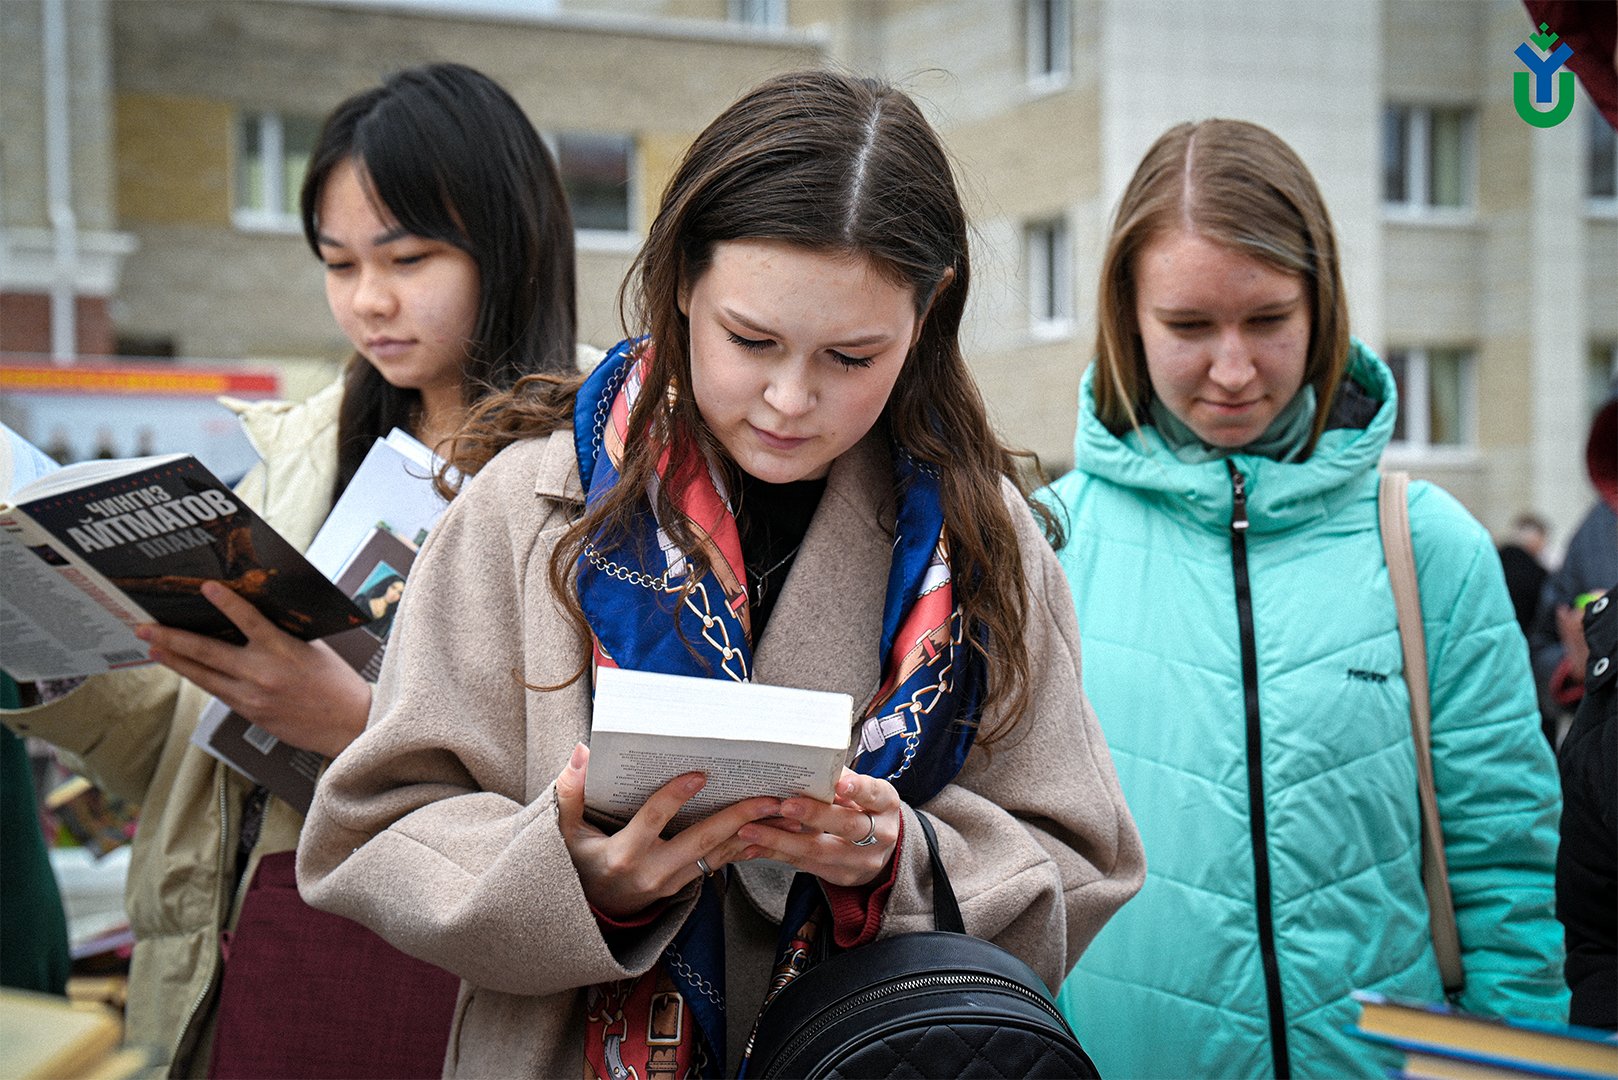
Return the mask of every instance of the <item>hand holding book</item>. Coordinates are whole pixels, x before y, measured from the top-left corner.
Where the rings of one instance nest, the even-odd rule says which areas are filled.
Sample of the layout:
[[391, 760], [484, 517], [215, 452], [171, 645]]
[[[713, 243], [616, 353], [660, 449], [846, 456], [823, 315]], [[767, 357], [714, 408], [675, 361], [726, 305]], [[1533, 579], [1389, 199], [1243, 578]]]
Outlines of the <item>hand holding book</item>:
[[325, 641], [305, 642], [286, 633], [233, 591], [214, 581], [202, 585], [202, 594], [243, 634], [246, 643], [235, 645], [195, 633], [154, 624], [142, 624], [135, 635], [149, 644], [151, 658], [194, 682], [248, 720], [286, 743], [330, 757], [342, 751], [364, 728], [370, 704], [371, 686]]
[[[555, 783], [564, 838], [591, 903], [609, 917], [634, 914], [678, 891], [699, 875], [738, 861], [770, 858], [838, 885], [859, 886], [877, 879], [891, 858], [899, 835], [900, 799], [890, 783], [845, 768], [853, 724], [852, 700], [845, 694], [602, 667], [597, 670], [590, 748], [579, 747]], [[585, 820], [586, 807], [607, 829]]]
[[683, 806], [703, 789], [707, 780], [700, 772], [677, 775], [653, 793], [623, 827], [610, 834], [585, 820], [585, 784], [591, 751], [579, 743], [555, 782], [559, 826], [587, 899], [595, 911], [614, 919], [630, 918], [680, 891], [703, 873], [702, 865], [713, 871], [742, 857], [750, 843], [737, 836], [745, 824], [778, 817], [782, 800], [767, 796], [737, 801], [665, 839], [661, 835]]

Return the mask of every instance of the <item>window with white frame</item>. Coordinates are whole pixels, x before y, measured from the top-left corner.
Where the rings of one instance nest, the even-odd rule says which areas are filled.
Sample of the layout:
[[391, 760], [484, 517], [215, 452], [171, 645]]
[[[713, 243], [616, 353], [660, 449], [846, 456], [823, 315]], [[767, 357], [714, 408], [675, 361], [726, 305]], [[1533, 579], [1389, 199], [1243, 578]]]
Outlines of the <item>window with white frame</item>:
[[774, 29], [786, 28], [787, 24], [787, 0], [728, 0], [728, 9], [729, 21], [746, 26]]
[[1618, 135], [1599, 112], [1593, 108], [1588, 110], [1590, 121], [1590, 136], [1588, 141], [1587, 196], [1593, 207], [1618, 213]]
[[564, 188], [568, 196], [575, 227], [582, 239], [622, 237], [632, 232], [634, 225], [632, 188], [634, 141], [629, 135], [603, 133], [563, 132], [549, 136], [548, 141], [555, 156]]
[[1041, 88], [1054, 88], [1068, 83], [1071, 71], [1071, 0], [1024, 0], [1026, 32], [1026, 57], [1027, 79], [1030, 85]]
[[301, 229], [299, 195], [312, 150], [321, 125], [317, 118], [265, 111], [242, 113], [238, 122], [232, 219], [239, 228], [296, 231]]
[[1072, 293], [1071, 246], [1069, 230], [1065, 221], [1058, 219], [1029, 223], [1024, 230], [1026, 278], [1031, 329], [1038, 335], [1047, 336], [1071, 332], [1073, 315]]
[[1614, 380], [1618, 380], [1618, 340], [1592, 342], [1587, 356], [1586, 375], [1586, 403], [1590, 414], [1596, 412], [1606, 400], [1613, 387]]
[[1475, 116], [1469, 108], [1390, 105], [1384, 110], [1382, 159], [1384, 201], [1389, 207], [1421, 212], [1468, 209], [1472, 206], [1475, 180]]
[[1474, 364], [1471, 350], [1461, 347], [1389, 348], [1386, 359], [1394, 375], [1400, 399], [1392, 441], [1410, 449], [1465, 449], [1475, 445], [1474, 422], [1475, 411]]

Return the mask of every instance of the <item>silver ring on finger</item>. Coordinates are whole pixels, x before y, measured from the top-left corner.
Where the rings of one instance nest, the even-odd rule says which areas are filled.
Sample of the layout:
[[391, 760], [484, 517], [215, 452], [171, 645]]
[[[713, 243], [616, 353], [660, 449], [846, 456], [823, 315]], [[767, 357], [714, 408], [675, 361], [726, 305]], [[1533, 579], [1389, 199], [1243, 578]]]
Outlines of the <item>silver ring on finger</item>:
[[707, 863], [705, 857], [699, 856], [696, 861], [697, 867], [705, 877], [713, 876], [717, 871]]
[[851, 841], [853, 846], [862, 847], [868, 846], [877, 842], [877, 837], [874, 819], [869, 812], [865, 812], [869, 825], [869, 830], [868, 835], [859, 840]]

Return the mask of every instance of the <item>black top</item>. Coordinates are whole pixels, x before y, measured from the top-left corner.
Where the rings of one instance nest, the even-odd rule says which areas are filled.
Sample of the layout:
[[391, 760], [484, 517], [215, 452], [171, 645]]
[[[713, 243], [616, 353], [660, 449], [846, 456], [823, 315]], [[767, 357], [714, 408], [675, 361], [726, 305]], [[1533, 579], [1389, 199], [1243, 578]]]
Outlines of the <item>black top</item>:
[[738, 470], [740, 478], [737, 490], [736, 517], [746, 572], [751, 618], [752, 641], [756, 647], [826, 486], [825, 478], [797, 481], [780, 484], [767, 483]]

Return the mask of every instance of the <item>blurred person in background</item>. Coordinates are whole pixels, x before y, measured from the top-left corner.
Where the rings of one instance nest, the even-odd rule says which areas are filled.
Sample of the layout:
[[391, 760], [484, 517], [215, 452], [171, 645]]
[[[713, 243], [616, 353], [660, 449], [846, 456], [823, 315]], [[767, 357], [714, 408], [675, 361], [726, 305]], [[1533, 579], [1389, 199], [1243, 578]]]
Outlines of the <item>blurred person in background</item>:
[[1519, 626], [1526, 636], [1530, 629], [1541, 590], [1548, 573], [1542, 558], [1548, 538], [1548, 528], [1543, 520], [1533, 513], [1522, 513], [1513, 520], [1509, 538], [1497, 550], [1501, 560], [1508, 591]]
[[1583, 648], [1582, 611], [1598, 591], [1618, 584], [1618, 379], [1614, 381], [1605, 400], [1592, 419], [1586, 446], [1586, 470], [1598, 497], [1571, 536], [1562, 563], [1544, 582], [1529, 636], [1535, 672], [1543, 693], [1560, 709], [1573, 713], [1584, 693], [1584, 666], [1576, 661]]

